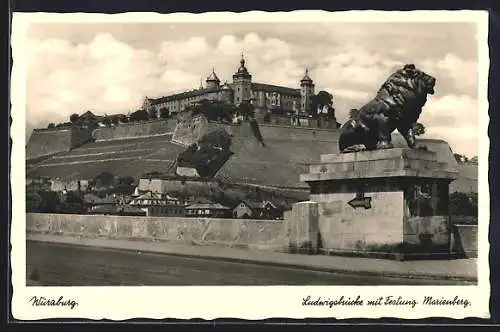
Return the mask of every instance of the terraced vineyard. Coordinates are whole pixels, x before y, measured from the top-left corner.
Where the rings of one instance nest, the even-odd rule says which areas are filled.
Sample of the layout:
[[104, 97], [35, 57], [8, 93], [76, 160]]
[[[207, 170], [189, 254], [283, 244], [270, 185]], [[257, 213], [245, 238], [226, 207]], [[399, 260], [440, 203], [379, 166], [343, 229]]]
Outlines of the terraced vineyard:
[[183, 146], [172, 143], [169, 136], [154, 137], [93, 143], [84, 145], [69, 152], [56, 155], [28, 168], [26, 176], [31, 178], [43, 176], [50, 177], [89, 179], [104, 171], [121, 176], [139, 176], [144, 173], [156, 171], [169, 174], [174, 172], [177, 155], [184, 150]]

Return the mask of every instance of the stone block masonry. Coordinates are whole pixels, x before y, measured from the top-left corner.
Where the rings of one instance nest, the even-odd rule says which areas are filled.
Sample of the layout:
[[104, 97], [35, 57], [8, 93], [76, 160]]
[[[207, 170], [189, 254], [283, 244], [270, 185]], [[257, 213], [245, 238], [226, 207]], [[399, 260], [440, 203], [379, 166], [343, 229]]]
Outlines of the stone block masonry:
[[26, 216], [26, 229], [27, 233], [74, 236], [80, 237], [158, 241], [194, 245], [207, 245], [259, 250], [282, 251], [287, 250], [287, 243], [284, 230], [284, 225], [282, 221], [235, 219], [167, 217], [104, 216], [96, 215], [48, 214], [29, 213]]
[[122, 140], [143, 137], [160, 136], [170, 134], [172, 134], [175, 129], [176, 123], [175, 119], [171, 119], [167, 120], [157, 120], [137, 122], [122, 124], [111, 127], [94, 129], [93, 136], [96, 141], [103, 141]]
[[74, 127], [73, 128], [57, 129], [38, 129], [33, 131], [28, 141], [26, 148], [26, 159], [29, 160], [52, 155], [63, 152], [67, 152], [91, 140], [92, 138], [90, 129]]
[[[301, 180], [308, 183], [311, 189], [310, 200], [316, 204], [318, 209], [318, 249], [328, 252], [346, 253], [365, 252], [384, 252], [404, 254], [423, 253], [430, 254], [451, 252], [451, 233], [448, 194], [450, 182], [454, 180], [456, 174], [453, 169], [448, 169], [448, 164], [439, 161], [434, 152], [413, 149], [395, 148], [391, 149], [321, 156], [321, 162], [309, 165], [309, 174], [301, 174]], [[310, 224], [310, 218], [303, 218], [302, 224]], [[317, 235], [311, 235], [314, 240]]]
[[291, 252], [308, 253], [316, 253], [318, 246], [318, 221], [319, 217], [318, 204], [314, 202], [300, 202], [294, 205], [291, 212], [286, 215], [289, 241], [289, 247]]

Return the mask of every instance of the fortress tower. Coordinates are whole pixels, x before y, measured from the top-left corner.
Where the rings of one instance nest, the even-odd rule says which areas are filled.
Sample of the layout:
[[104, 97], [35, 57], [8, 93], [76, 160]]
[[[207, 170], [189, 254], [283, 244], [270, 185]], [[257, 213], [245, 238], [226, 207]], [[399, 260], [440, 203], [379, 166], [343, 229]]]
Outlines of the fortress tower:
[[245, 60], [242, 55], [240, 62], [240, 66], [237, 71], [233, 76], [234, 104], [238, 106], [241, 103], [245, 101], [250, 101], [251, 97], [251, 93], [252, 83], [251, 84], [252, 77], [245, 66]]
[[220, 81], [215, 72], [214, 68], [213, 67], [212, 73], [207, 77], [206, 82], [206, 88], [209, 89], [218, 89], [220, 84]]
[[233, 90], [230, 85], [226, 81], [224, 85], [221, 88], [221, 100], [228, 103], [232, 103], [233, 101]]
[[312, 97], [314, 94], [315, 86], [312, 79], [309, 77], [308, 73], [308, 69], [306, 69], [304, 77], [303, 77], [300, 82], [301, 92], [300, 90], [301, 98], [301, 103], [300, 108], [301, 112], [307, 113], [310, 110], [312, 101]]

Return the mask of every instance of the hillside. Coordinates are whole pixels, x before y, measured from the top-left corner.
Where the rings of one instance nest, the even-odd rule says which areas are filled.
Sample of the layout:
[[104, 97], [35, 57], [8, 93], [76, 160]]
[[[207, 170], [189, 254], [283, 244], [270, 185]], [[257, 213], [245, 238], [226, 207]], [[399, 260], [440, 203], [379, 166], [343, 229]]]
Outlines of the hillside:
[[159, 136], [155, 137], [98, 142], [86, 144], [69, 152], [62, 153], [42, 161], [35, 165], [28, 165], [26, 176], [30, 178], [43, 177], [57, 177], [63, 179], [90, 179], [105, 171], [121, 176], [139, 176], [144, 173], [156, 171], [167, 173], [173, 173], [177, 155], [184, 150], [183, 146], [172, 143], [169, 136]]
[[[214, 129], [223, 127], [233, 136], [230, 150], [233, 154], [225, 164], [215, 174], [216, 179], [226, 183], [266, 186], [274, 188], [283, 188], [307, 190], [308, 185], [299, 181], [299, 175], [308, 170], [304, 164], [319, 160], [321, 154], [338, 153], [338, 131], [313, 128], [305, 128], [263, 124], [259, 125], [264, 144], [258, 141], [247, 122], [239, 126], [205, 123], [204, 133]], [[186, 150], [186, 145], [172, 142], [172, 134], [168, 135], [88, 143], [69, 151], [65, 151], [27, 166], [27, 178], [45, 177], [57, 177], [63, 179], [90, 179], [105, 171], [121, 176], [132, 176], [137, 177], [148, 172], [159, 172], [175, 175], [177, 155]], [[458, 179], [452, 183], [451, 191], [477, 191], [477, 166], [471, 165], [457, 165], [452, 152], [447, 143], [441, 140], [419, 140], [419, 144], [426, 145], [429, 150], [437, 152], [440, 161], [447, 162], [451, 168], [458, 169], [461, 173]], [[395, 146], [405, 147], [403, 139], [395, 134], [393, 138]]]

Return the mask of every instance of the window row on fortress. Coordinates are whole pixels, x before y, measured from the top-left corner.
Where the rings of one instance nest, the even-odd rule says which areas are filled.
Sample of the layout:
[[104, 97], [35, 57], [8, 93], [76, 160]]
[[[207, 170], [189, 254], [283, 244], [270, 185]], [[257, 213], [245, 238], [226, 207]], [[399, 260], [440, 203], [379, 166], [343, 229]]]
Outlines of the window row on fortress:
[[[251, 90], [252, 103], [257, 107], [272, 106], [282, 106], [287, 109], [293, 109], [293, 102], [299, 102], [300, 97], [298, 96], [283, 94], [276, 92], [269, 92], [261, 90]], [[224, 100], [224, 95], [219, 92], [208, 92], [200, 95], [176, 100], [172, 100], [154, 105], [155, 109], [167, 108], [174, 113], [182, 111], [187, 107], [203, 99], [214, 100]], [[241, 101], [239, 96], [236, 96], [234, 103], [238, 105]], [[231, 100], [226, 100], [229, 102], [234, 102]]]

